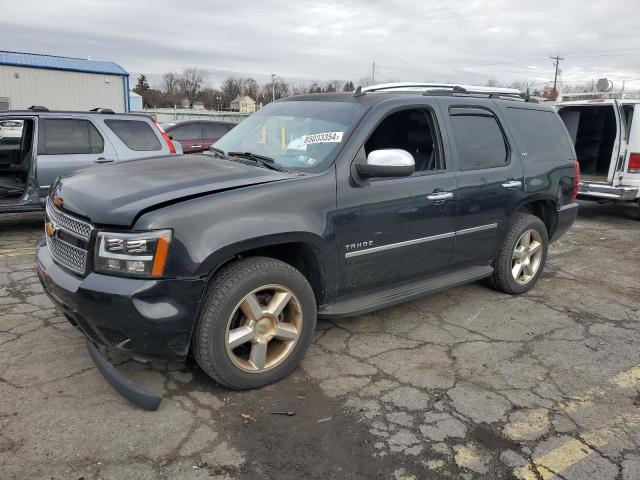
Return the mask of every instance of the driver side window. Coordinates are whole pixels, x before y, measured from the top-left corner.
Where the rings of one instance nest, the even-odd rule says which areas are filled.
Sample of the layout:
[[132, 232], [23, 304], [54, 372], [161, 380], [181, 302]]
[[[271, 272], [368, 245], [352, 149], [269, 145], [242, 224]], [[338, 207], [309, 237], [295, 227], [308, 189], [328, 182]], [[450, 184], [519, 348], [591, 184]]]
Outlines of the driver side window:
[[434, 118], [431, 112], [425, 109], [407, 109], [391, 113], [378, 125], [364, 145], [367, 156], [371, 151], [383, 149], [401, 149], [407, 151], [413, 156], [415, 164], [415, 174], [440, 171], [445, 169], [444, 161], [438, 141], [438, 137]]

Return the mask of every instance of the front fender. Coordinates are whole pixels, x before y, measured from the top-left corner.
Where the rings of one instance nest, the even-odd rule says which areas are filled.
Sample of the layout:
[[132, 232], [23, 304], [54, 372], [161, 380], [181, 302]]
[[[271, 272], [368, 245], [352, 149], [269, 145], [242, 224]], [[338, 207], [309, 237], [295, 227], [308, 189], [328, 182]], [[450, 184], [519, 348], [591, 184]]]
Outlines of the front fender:
[[169, 262], [166, 271], [168, 276], [183, 277], [206, 276], [211, 274], [221, 263], [246, 250], [285, 243], [301, 242], [313, 245], [327, 258], [335, 258], [336, 244], [336, 234], [333, 216], [336, 208], [335, 177], [331, 170], [322, 174], [311, 175], [287, 182], [277, 182], [222, 192], [177, 203], [146, 213], [136, 222], [135, 229], [172, 228], [174, 233]]

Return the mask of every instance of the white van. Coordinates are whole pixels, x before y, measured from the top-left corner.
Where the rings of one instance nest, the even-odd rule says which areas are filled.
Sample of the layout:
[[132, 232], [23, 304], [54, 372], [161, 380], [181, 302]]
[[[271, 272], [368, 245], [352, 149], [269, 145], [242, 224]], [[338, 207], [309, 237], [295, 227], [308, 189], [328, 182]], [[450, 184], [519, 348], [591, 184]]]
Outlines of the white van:
[[591, 98], [586, 100], [560, 101], [556, 104], [559, 114], [566, 126], [573, 141], [581, 171], [578, 198], [586, 200], [635, 202], [639, 204], [638, 216], [640, 213], [640, 100]]

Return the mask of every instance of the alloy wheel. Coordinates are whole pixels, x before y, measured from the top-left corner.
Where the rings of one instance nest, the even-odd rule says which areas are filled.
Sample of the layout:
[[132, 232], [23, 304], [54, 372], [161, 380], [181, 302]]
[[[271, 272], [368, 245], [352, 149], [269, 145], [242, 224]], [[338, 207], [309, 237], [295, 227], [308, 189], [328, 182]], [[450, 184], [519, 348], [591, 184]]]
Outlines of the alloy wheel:
[[515, 245], [512, 257], [512, 268], [511, 272], [514, 280], [521, 285], [527, 284], [536, 274], [542, 263], [542, 239], [540, 233], [534, 229], [528, 229], [519, 238]]
[[303, 322], [303, 313], [300, 303], [292, 291], [281, 285], [265, 285], [250, 292], [237, 304], [227, 324], [225, 341], [227, 354], [234, 365], [244, 371], [252, 373], [261, 373], [277, 366], [293, 351], [301, 335]]

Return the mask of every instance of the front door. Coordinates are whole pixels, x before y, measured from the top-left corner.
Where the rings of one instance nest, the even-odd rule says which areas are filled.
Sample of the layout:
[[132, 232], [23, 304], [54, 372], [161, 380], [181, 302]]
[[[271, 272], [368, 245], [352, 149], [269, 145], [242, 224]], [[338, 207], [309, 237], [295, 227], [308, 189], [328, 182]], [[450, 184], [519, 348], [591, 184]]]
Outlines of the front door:
[[341, 269], [339, 295], [349, 295], [430, 276], [446, 268], [452, 255], [454, 243], [454, 217], [456, 209], [456, 178], [448, 164], [438, 125], [438, 113], [431, 100], [425, 99], [425, 104], [381, 114], [376, 126], [362, 146], [355, 161], [363, 162], [366, 155], [372, 151], [387, 148], [403, 149], [412, 154], [416, 165], [416, 172], [410, 177], [376, 180], [360, 185], [345, 179], [338, 179], [338, 247]]
[[78, 170], [86, 167], [117, 162], [118, 158], [115, 150], [108, 140], [107, 141], [90, 120], [79, 118], [40, 118], [38, 125], [38, 136], [36, 174], [41, 197], [46, 195], [49, 187], [57, 177], [69, 175]]

